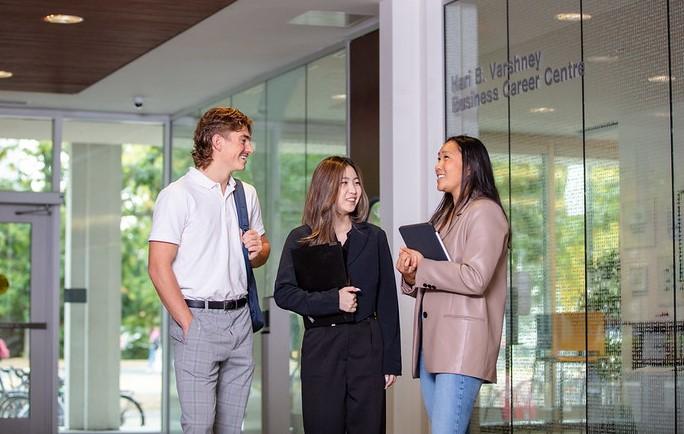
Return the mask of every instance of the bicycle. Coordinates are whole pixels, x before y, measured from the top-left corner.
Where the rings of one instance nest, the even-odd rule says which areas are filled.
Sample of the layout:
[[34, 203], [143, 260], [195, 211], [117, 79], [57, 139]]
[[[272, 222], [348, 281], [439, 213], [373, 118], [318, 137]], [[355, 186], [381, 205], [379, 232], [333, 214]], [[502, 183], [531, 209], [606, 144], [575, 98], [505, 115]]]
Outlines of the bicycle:
[[[25, 370], [9, 367], [11, 368], [2, 368], [2, 372], [11, 372], [20, 379], [20, 383], [8, 391], [0, 377], [0, 388], [2, 388], [0, 396], [0, 418], [24, 418], [29, 416], [30, 408], [28, 385], [29, 383], [29, 372]], [[133, 393], [129, 391], [120, 391], [120, 427], [139, 427], [145, 425], [145, 414], [141, 404], [133, 397]], [[64, 382], [62, 378], [59, 378], [58, 403], [58, 426], [64, 426]]]
[[21, 413], [23, 408], [29, 403], [27, 399], [29, 384], [29, 375], [25, 370], [12, 367], [4, 367], [0, 369], [0, 417], [12, 417]]

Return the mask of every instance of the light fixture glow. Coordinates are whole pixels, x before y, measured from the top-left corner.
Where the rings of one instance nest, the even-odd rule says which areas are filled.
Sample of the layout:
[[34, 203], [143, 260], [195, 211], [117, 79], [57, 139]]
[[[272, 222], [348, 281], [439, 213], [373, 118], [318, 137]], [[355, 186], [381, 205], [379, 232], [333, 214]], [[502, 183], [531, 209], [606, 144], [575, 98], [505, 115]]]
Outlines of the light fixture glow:
[[9, 71], [0, 70], [0, 79], [9, 78], [11, 78], [13, 75], [13, 73]]
[[[657, 76], [648, 77], [647, 80], [652, 83], [667, 83], [671, 80], [669, 75], [655, 75]], [[672, 77], [672, 81], [674, 81], [676, 77]]]
[[589, 14], [571, 13], [560, 13], [555, 16], [557, 20], [561, 21], [570, 22], [576, 22], [582, 20], [589, 20], [593, 17]]
[[535, 107], [537, 108], [532, 108], [528, 111], [531, 113], [550, 113], [555, 112], [555, 108], [549, 107]]
[[43, 17], [43, 21], [54, 24], [75, 24], [83, 22], [84, 19], [81, 17], [73, 15], [59, 14], [51, 14]]
[[340, 101], [345, 100], [346, 100], [347, 95], [345, 94], [337, 94], [330, 97], [334, 100]]
[[606, 55], [597, 55], [593, 56], [589, 56], [586, 60], [592, 63], [611, 63], [616, 62], [619, 58], [618, 56]]

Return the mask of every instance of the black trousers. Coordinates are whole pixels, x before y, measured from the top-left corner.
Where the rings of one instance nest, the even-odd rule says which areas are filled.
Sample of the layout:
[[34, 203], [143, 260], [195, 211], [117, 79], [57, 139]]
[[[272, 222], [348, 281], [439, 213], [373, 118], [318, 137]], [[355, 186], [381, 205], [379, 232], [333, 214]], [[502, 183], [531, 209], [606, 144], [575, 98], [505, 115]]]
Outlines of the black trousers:
[[373, 317], [357, 323], [307, 329], [303, 337], [301, 375], [303, 418], [305, 434], [380, 434], [385, 432], [385, 408], [384, 375], [382, 368], [383, 346], [381, 332], [377, 321]]

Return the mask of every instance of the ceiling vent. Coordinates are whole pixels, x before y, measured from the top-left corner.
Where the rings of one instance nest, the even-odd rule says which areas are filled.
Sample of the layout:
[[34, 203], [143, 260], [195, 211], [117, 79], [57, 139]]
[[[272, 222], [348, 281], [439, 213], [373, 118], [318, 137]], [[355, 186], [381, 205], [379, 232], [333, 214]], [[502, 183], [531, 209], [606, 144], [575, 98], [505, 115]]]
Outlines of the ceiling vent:
[[345, 28], [351, 27], [373, 17], [370, 15], [350, 14], [345, 12], [333, 11], [315, 11], [308, 11], [294, 18], [289, 21], [290, 24], [313, 26]]

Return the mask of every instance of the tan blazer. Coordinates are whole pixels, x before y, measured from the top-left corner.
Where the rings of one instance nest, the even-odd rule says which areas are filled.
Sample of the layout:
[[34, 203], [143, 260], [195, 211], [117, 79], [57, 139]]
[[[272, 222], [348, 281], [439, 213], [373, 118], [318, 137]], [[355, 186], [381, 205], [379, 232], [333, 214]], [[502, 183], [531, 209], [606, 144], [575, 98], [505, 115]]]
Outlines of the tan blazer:
[[413, 352], [413, 378], [419, 377], [418, 362], [421, 346], [427, 371], [433, 373], [456, 373], [476, 377], [488, 382], [496, 382], [496, 364], [500, 346], [507, 289], [507, 257], [508, 223], [502, 210], [496, 203], [488, 199], [476, 199], [469, 203], [440, 234], [452, 261], [438, 261], [423, 259], [417, 270], [414, 288], [402, 281], [402, 292], [415, 298]]

